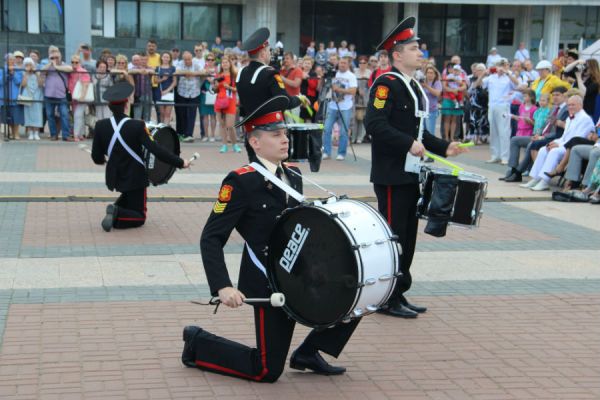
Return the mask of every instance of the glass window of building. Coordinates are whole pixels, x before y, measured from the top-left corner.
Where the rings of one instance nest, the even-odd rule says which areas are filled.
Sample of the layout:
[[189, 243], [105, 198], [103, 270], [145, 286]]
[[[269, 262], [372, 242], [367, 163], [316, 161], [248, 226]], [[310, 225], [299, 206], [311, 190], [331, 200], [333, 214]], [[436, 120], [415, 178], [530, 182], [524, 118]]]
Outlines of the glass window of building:
[[91, 22], [92, 34], [95, 35], [99, 35], [99, 36], [103, 35], [103, 0], [91, 0], [91, 18], [92, 18]]
[[125, 37], [137, 37], [138, 33], [138, 3], [134, 1], [130, 1], [118, 0], [116, 6], [116, 36]]
[[218, 22], [218, 6], [192, 5], [188, 4], [184, 4], [183, 13], [183, 39], [187, 40], [208, 41], [212, 41], [215, 37], [219, 35]]
[[64, 2], [61, 0], [56, 1], [50, 0], [40, 0], [40, 28], [42, 33], [63, 33], [64, 29], [63, 13], [64, 7]]
[[4, 0], [2, 3], [2, 21], [3, 19], [2, 29], [11, 31], [26, 32], [27, 30], [27, 5], [26, 1], [20, 0]]
[[180, 3], [152, 2], [140, 2], [140, 37], [146, 38], [165, 39], [179, 39], [180, 35]]
[[598, 29], [599, 19], [600, 7], [568, 6], [563, 6], [561, 9], [561, 35], [560, 39], [561, 43], [566, 43], [571, 47], [576, 44], [578, 45], [581, 38], [584, 38], [584, 45], [591, 45], [594, 41], [598, 39], [600, 32]]
[[242, 17], [241, 12], [241, 7], [234, 5], [225, 5], [221, 7], [221, 16], [220, 35], [223, 41], [228, 42], [234, 42], [241, 39], [241, 21]]

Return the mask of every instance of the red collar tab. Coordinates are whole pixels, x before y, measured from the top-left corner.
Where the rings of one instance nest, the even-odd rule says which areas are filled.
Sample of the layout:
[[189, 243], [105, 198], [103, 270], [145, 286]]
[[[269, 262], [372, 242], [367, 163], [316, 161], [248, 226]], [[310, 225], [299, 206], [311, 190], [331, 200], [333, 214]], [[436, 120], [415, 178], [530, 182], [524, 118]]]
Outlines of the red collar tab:
[[266, 40], [263, 44], [256, 48], [248, 51], [249, 54], [254, 54], [258, 52], [269, 45], [269, 42], [267, 41]]
[[409, 39], [414, 36], [414, 32], [412, 28], [408, 28], [391, 37], [384, 43], [383, 48], [384, 48], [388, 51], [390, 51], [396, 43], [405, 41]]
[[250, 120], [244, 124], [245, 129], [246, 133], [250, 133], [258, 127], [274, 123], [279, 123], [283, 122], [283, 114], [280, 110], [275, 112], [269, 113], [256, 118]]

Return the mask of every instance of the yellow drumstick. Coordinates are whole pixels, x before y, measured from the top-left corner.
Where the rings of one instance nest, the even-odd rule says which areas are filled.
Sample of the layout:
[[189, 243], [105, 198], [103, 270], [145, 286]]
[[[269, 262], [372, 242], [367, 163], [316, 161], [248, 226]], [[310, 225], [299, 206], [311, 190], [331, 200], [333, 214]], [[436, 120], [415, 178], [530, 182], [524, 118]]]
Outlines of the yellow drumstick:
[[476, 145], [475, 144], [474, 142], [467, 142], [465, 143], [461, 143], [457, 146], [460, 148], [468, 147], [472, 147]]
[[459, 172], [463, 171], [465, 170], [461, 167], [448, 161], [444, 158], [434, 154], [428, 151], [425, 151], [425, 155], [451, 168], [452, 168], [452, 175], [458, 176]]

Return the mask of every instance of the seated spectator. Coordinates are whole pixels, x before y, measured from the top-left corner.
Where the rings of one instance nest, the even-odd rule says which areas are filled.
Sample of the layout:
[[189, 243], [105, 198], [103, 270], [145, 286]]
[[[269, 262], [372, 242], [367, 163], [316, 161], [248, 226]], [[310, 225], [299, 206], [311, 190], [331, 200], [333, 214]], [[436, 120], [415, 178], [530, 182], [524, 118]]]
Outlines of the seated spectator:
[[[541, 135], [547, 123], [548, 118], [551, 112], [549, 94], [542, 94], [540, 97], [538, 102], [539, 106], [536, 110], [533, 116], [534, 123], [533, 130], [533, 136]], [[534, 97], [536, 92], [533, 92]]]
[[553, 178], [556, 176], [564, 176], [570, 157], [573, 148], [580, 145], [588, 145], [592, 146], [597, 142], [598, 137], [596, 132], [591, 132], [585, 137], [574, 137], [569, 140], [564, 146], [566, 150], [565, 155], [557, 166], [550, 172], [544, 172], [548, 177]]
[[67, 81], [69, 77], [69, 73], [73, 70], [71, 66], [65, 64], [62, 60], [60, 51], [57, 49], [50, 52], [49, 61], [41, 70], [44, 79], [44, 99], [45, 109], [51, 136], [51, 140], [58, 140], [58, 134], [56, 122], [54, 117], [57, 106], [59, 108], [60, 118], [60, 128], [62, 132], [62, 140], [65, 141], [69, 140], [70, 128], [70, 122], [69, 105], [67, 99]]
[[78, 98], [73, 97], [72, 101], [73, 119], [74, 128], [73, 131], [73, 141], [79, 141], [83, 139], [85, 135], [85, 112], [87, 109], [87, 105], [83, 100], [85, 99], [87, 91], [93, 91], [90, 74], [88, 72], [80, 63], [80, 57], [74, 54], [71, 58], [71, 63], [73, 70], [69, 77], [68, 86], [71, 93], [75, 93], [75, 88], [78, 83], [81, 87], [80, 97]]
[[24, 60], [25, 70], [21, 84], [21, 93], [31, 99], [32, 103], [24, 107], [24, 123], [26, 131], [29, 140], [40, 140], [39, 131], [44, 126], [43, 115], [43, 81], [39, 72], [36, 72], [36, 67], [34, 61], [29, 57]]
[[536, 65], [536, 69], [539, 75], [539, 76], [531, 85], [531, 89], [536, 92], [536, 98], [538, 98], [544, 93], [551, 94], [555, 87], [562, 86], [568, 89], [570, 88], [570, 85], [551, 73], [552, 69], [552, 64], [546, 60], [542, 60]]
[[573, 95], [568, 99], [567, 104], [569, 115], [562, 137], [553, 141], [539, 151], [530, 173], [532, 180], [528, 183], [520, 186], [536, 191], [548, 190], [550, 178], [545, 172], [550, 172], [559, 164], [560, 160], [564, 157], [566, 150], [564, 146], [572, 137], [584, 137], [594, 130], [594, 125], [590, 116], [583, 111], [583, 100], [581, 96], [577, 95]]

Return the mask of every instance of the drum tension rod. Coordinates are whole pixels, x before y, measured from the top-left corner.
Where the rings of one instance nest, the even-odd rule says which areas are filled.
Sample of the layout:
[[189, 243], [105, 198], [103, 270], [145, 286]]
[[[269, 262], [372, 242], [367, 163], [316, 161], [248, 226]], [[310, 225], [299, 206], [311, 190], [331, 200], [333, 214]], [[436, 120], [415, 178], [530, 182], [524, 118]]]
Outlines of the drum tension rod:
[[215, 305], [215, 310], [214, 308], [213, 314], [216, 314], [221, 303], [218, 297], [211, 297], [211, 298], [208, 302], [194, 301], [196, 300], [189, 301], [194, 304], [207, 306], [210, 305]]

